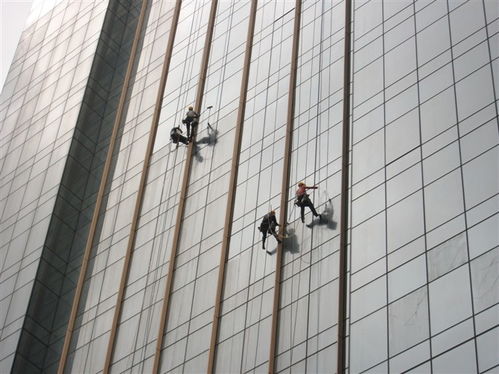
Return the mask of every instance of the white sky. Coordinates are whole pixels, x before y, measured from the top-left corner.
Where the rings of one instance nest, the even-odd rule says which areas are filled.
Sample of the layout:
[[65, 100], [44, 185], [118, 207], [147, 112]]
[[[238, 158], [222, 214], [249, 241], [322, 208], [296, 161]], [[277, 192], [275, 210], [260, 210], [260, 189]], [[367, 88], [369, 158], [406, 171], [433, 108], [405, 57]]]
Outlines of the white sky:
[[32, 0], [0, 0], [0, 83], [0, 92], [6, 77], [20, 37], [31, 8]]

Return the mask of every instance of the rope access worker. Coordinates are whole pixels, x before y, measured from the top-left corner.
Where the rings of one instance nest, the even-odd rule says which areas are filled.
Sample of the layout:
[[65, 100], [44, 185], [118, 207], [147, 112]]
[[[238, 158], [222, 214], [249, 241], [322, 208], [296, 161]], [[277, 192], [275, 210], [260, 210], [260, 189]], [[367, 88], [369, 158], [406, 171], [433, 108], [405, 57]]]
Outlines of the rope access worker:
[[186, 145], [188, 144], [188, 139], [182, 135], [182, 131], [179, 126], [172, 128], [170, 132], [170, 137], [173, 143], [178, 145], [179, 142], [181, 142]]
[[[187, 137], [191, 142], [194, 133], [194, 129], [197, 127], [199, 116], [199, 114], [194, 111], [192, 106], [189, 106], [186, 116], [184, 120], [182, 120], [182, 123], [186, 125], [187, 131]], [[191, 129], [191, 125], [192, 127], [192, 132]]]
[[[261, 223], [259, 229], [262, 233], [262, 249], [265, 249], [265, 243], [268, 233], [272, 234], [276, 239], [278, 243], [282, 243], [282, 241], [279, 237], [276, 231], [276, 227], [279, 226], [276, 219], [274, 209], [267, 214], [263, 218]], [[267, 253], [271, 254], [270, 253], [267, 249]]]
[[317, 189], [317, 186], [313, 186], [309, 187], [303, 182], [298, 182], [298, 188], [296, 192], [296, 197], [295, 204], [300, 207], [300, 211], [301, 219], [302, 223], [304, 223], [304, 217], [305, 207], [309, 207], [309, 208], [315, 217], [319, 217], [321, 220], [321, 215], [317, 213], [313, 204], [310, 199], [308, 193], [307, 195], [306, 190], [313, 189]]

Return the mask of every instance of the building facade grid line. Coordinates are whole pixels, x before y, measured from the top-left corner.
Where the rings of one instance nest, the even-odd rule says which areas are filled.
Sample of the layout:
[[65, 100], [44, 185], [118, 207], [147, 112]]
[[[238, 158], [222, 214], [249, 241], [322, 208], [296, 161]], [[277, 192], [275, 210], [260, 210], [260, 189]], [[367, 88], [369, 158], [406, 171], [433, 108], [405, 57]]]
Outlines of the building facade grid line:
[[225, 281], [225, 270], [232, 231], [232, 226], [234, 211], [234, 206], [238, 176], [238, 169], [244, 124], [244, 119], [251, 58], [258, 0], [252, 0], [246, 40], [246, 45], [243, 68], [238, 111], [236, 123], [236, 129], [229, 183], [228, 198], [225, 215], [224, 229], [222, 246], [220, 256], [219, 269], [216, 289], [215, 304], [210, 341], [210, 347], [207, 371], [208, 374], [215, 372], [215, 359], [219, 330], [220, 315], [222, 300], [223, 289]]
[[[162, 344], [167, 320], [169, 312], [170, 299], [173, 283], [173, 278], [179, 242], [187, 195], [194, 149], [193, 144], [196, 138], [196, 132], [193, 128], [193, 141], [189, 143], [186, 159], [184, 165], [184, 172], [181, 189], [177, 213], [175, 229], [173, 237], [171, 253], [164, 295], [156, 344], [152, 373], [158, 373], [160, 365]], [[207, 31], [201, 64], [201, 69], [196, 94], [194, 109], [198, 114], [202, 106], [202, 102], [210, 53], [212, 39], [218, 0], [212, 0], [211, 5]]]
[[175, 6], [171, 24], [169, 36], [166, 49], [154, 111], [149, 132], [149, 136], [144, 158], [143, 164], [133, 216], [131, 223], [130, 231], [122, 272], [118, 293], [106, 355], [103, 371], [106, 374], [110, 371], [118, 326], [121, 317], [123, 304], [123, 299], [127, 282], [129, 276], [131, 260], [135, 245], [140, 214], [142, 208], [149, 168], [154, 147], [163, 99], [164, 91], [167, 81], [177, 27], [182, 1], [183, 0], [177, 0]]
[[124, 81], [118, 105], [116, 117], [114, 122], [113, 129], [99, 188], [88, 235], [87, 240], [74, 297], [69, 320], [65, 335], [63, 347], [57, 371], [60, 374], [64, 373], [73, 332], [87, 270], [94, 241], [101, 208], [105, 191], [109, 177], [114, 150], [118, 133], [121, 123], [130, 82], [136, 58], [138, 46], [140, 39], [147, 9], [148, 0], [143, 0], [131, 50]]

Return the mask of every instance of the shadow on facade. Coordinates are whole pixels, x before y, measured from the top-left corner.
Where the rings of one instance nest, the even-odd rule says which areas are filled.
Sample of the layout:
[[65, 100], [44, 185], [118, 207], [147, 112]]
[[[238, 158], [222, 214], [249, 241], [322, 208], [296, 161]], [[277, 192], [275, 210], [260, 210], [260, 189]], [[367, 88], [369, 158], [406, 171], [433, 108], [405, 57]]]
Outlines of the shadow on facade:
[[[309, 229], [313, 229], [315, 227], [323, 228], [331, 230], [336, 230], [337, 226], [337, 222], [333, 218], [334, 214], [334, 210], [331, 198], [325, 205], [324, 210], [321, 214], [321, 218], [314, 218], [310, 224], [306, 225]], [[299, 254], [301, 248], [295, 228], [294, 229], [289, 223], [285, 231], [285, 237], [283, 240], [283, 250], [292, 254]], [[300, 224], [298, 219], [296, 222]], [[272, 254], [276, 252], [273, 250]]]
[[329, 199], [327, 203], [325, 205], [324, 210], [321, 214], [321, 218], [314, 218], [311, 223], [307, 225], [307, 227], [312, 228], [316, 226], [323, 227], [327, 228], [331, 230], [336, 230], [337, 226], [337, 222], [333, 220], [334, 210], [333, 204], [331, 199]]
[[202, 162], [204, 159], [200, 153], [201, 149], [200, 145], [213, 146], [217, 145], [219, 130], [215, 129], [208, 124], [207, 132], [206, 136], [205, 136], [198, 140], [193, 143], [193, 155], [197, 162]]

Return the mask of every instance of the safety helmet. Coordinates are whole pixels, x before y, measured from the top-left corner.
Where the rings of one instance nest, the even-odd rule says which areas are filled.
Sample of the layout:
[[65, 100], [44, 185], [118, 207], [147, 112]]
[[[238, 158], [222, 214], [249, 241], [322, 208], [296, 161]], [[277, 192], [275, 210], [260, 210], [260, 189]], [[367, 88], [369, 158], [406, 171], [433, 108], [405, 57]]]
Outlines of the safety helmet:
[[305, 183], [303, 182], [299, 182], [298, 185], [299, 187], [305, 185]]
[[190, 105], [188, 109], [190, 110], [193, 110], [193, 107], [191, 106]]

